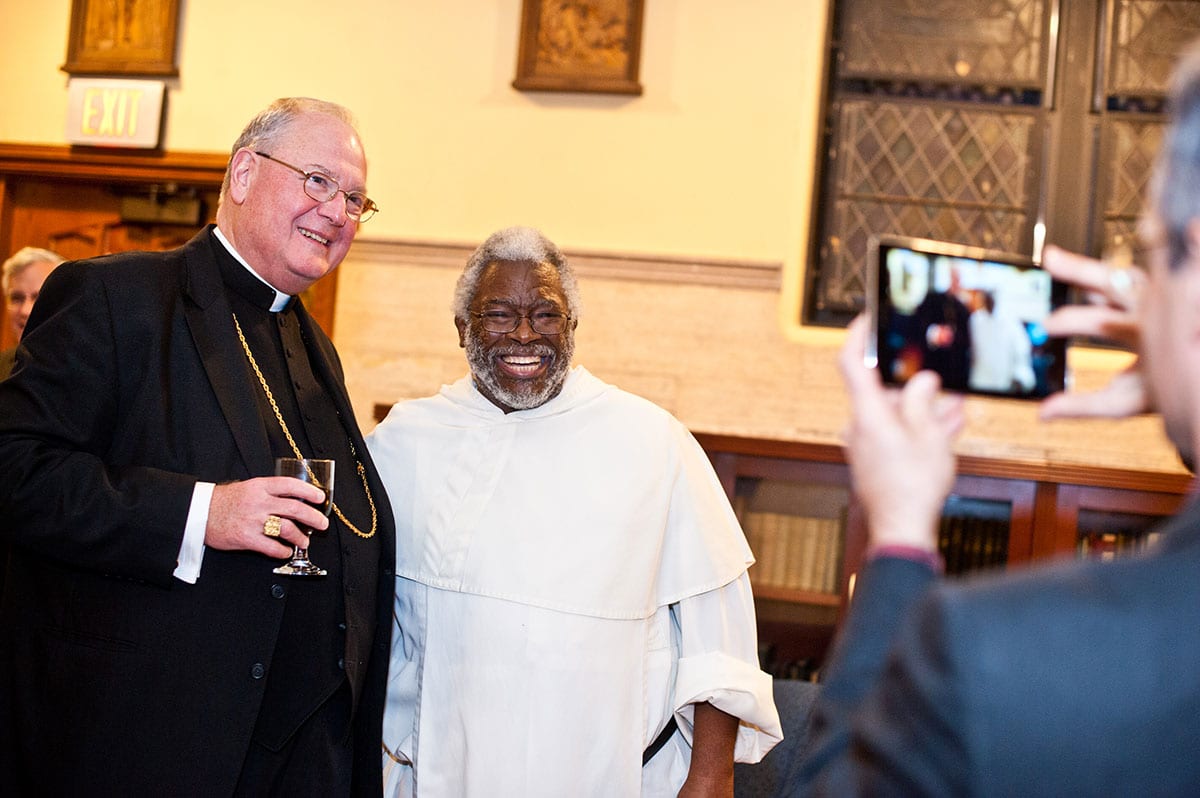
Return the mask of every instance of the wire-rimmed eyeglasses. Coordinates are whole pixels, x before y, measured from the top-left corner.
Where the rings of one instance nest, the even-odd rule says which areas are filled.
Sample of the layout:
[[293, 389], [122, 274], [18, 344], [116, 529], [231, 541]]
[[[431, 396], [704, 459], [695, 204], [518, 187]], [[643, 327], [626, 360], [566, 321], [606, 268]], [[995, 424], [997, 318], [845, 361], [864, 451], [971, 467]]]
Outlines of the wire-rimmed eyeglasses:
[[364, 194], [356, 191], [347, 192], [341, 189], [339, 184], [333, 177], [318, 171], [306, 171], [262, 151], [252, 151], [257, 155], [286, 167], [303, 177], [303, 189], [307, 196], [319, 202], [326, 202], [333, 199], [339, 192], [345, 196], [346, 214], [349, 218], [361, 223], [370, 219], [379, 209], [378, 205]]
[[471, 315], [480, 320], [481, 325], [486, 332], [504, 334], [514, 332], [519, 326], [522, 319], [526, 319], [534, 333], [541, 335], [559, 335], [565, 331], [571, 316], [558, 311], [546, 310], [538, 310], [528, 314], [522, 314], [511, 310], [493, 309], [480, 312], [469, 311]]

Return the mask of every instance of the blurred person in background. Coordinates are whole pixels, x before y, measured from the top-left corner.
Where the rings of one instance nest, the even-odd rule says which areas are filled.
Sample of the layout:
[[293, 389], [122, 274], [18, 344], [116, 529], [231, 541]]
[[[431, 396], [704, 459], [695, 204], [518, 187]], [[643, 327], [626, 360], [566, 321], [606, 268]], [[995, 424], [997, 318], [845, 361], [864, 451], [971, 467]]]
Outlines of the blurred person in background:
[[[14, 341], [19, 341], [34, 304], [48, 275], [64, 259], [53, 251], [32, 247], [24, 247], [5, 261], [0, 269], [0, 280], [6, 305], [6, 316], [14, 334]], [[14, 367], [16, 349], [15, 345], [0, 352], [0, 379], [7, 377]]]

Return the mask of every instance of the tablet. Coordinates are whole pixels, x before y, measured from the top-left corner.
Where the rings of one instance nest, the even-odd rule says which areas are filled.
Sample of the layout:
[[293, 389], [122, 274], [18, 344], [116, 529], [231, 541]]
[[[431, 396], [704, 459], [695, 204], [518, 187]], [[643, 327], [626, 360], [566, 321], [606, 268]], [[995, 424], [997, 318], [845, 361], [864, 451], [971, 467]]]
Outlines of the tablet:
[[867, 268], [867, 303], [872, 328], [866, 351], [867, 365], [879, 368], [885, 383], [901, 385], [921, 369], [937, 371], [946, 390], [995, 396], [1038, 399], [1066, 388], [1066, 339], [1049, 339], [1043, 324], [1046, 317], [1067, 300], [1067, 285], [1055, 280], [1028, 257], [951, 243], [910, 237], [880, 236], [869, 241]]

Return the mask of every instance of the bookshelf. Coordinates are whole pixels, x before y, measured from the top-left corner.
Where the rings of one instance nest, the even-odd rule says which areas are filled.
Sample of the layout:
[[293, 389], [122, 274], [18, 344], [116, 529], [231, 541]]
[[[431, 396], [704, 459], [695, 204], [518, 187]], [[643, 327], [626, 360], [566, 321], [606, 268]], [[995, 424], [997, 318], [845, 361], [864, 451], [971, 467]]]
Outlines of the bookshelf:
[[[844, 609], [850, 583], [862, 561], [866, 546], [865, 518], [852, 495], [849, 472], [841, 446], [696, 433], [734, 506], [757, 560], [751, 571], [764, 657], [777, 677], [818, 667]], [[988, 569], [1013, 569], [1047, 558], [1088, 556], [1109, 559], [1138, 550], [1159, 520], [1175, 512], [1192, 487], [1187, 475], [1071, 465], [1052, 465], [963, 456], [938, 534], [949, 579]], [[816, 528], [837, 530], [823, 549], [809, 539]]]

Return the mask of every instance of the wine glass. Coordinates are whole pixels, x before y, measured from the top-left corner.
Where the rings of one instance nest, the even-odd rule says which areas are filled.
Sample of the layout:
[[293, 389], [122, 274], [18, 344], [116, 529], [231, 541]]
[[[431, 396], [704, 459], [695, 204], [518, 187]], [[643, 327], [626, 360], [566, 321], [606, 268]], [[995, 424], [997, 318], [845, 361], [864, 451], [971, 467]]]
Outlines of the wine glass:
[[[321, 488], [324, 492], [323, 502], [313, 505], [327, 517], [331, 513], [335, 461], [324, 459], [276, 458], [275, 476], [287, 476], [297, 478]], [[325, 576], [328, 572], [315, 564], [308, 558], [307, 547], [295, 546], [290, 561], [272, 570], [277, 574], [296, 576]], [[301, 531], [307, 536], [311, 536], [312, 529], [298, 524]]]

